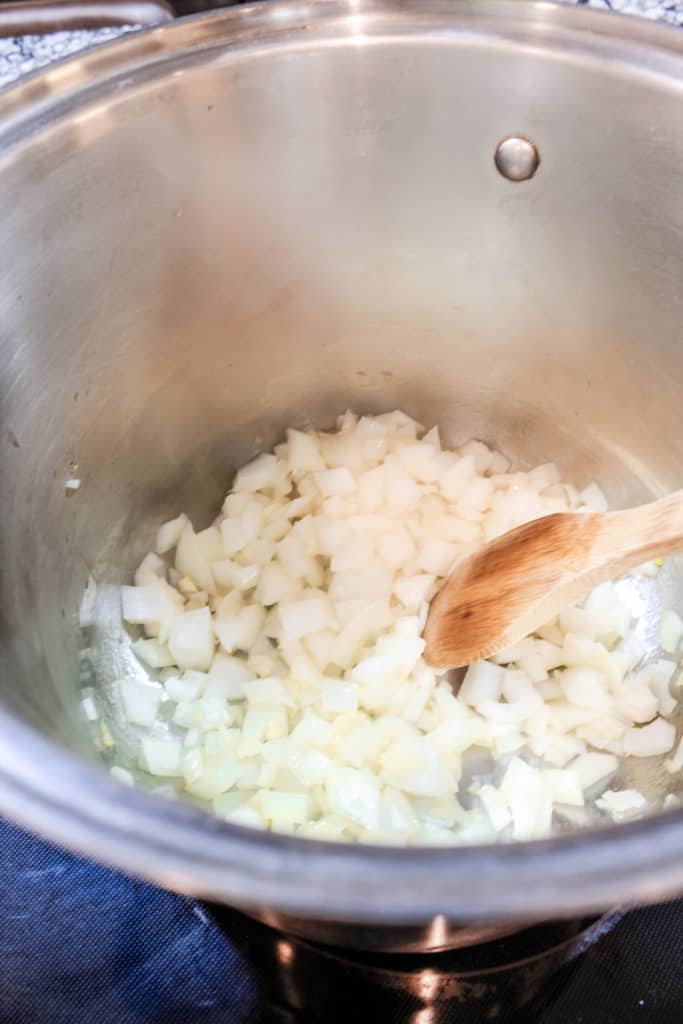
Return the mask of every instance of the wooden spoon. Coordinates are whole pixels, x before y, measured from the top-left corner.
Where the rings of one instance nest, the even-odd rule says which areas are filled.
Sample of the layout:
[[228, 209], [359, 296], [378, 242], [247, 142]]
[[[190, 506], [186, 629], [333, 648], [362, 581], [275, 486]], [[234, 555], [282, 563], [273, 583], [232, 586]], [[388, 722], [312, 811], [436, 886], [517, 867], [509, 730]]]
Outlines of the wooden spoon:
[[488, 656], [515, 643], [557, 615], [565, 607], [574, 603], [599, 582], [618, 576], [650, 559], [661, 557], [683, 549], [683, 490], [657, 501], [628, 510], [604, 513], [558, 513], [545, 516], [505, 533], [464, 559], [432, 602], [424, 632], [426, 662], [437, 668], [457, 668]]

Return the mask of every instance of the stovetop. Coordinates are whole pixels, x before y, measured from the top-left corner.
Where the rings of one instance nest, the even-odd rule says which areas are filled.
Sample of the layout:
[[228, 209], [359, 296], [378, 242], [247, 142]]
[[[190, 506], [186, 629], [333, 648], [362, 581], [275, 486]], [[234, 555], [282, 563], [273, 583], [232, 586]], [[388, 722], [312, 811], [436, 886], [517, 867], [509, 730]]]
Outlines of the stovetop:
[[[0, 1024], [313, 1024], [316, 1018], [301, 1010], [301, 989], [313, 978], [319, 991], [317, 956], [286, 937], [274, 933], [271, 953], [263, 953], [263, 939], [248, 920], [232, 913], [219, 926], [212, 910], [189, 898], [172, 894], [90, 863], [0, 821]], [[682, 1024], [683, 1008], [683, 900], [654, 908], [636, 910], [600, 927], [603, 935], [549, 977], [534, 1005], [515, 1017], [524, 1024]], [[443, 998], [438, 969], [408, 964], [415, 980], [402, 995], [393, 983], [391, 999], [376, 998], [381, 987], [354, 974], [353, 957], [341, 954], [330, 983], [332, 1005], [338, 1004], [340, 993], [354, 1012], [345, 1018], [359, 1024], [369, 1019], [380, 1024], [458, 1024], [475, 1019], [457, 999]], [[272, 953], [289, 965], [298, 956], [297, 991], [287, 993], [280, 984], [276, 1001], [254, 966], [255, 950], [267, 980], [274, 968]], [[388, 976], [407, 969], [402, 958], [384, 957], [380, 969]], [[502, 1019], [487, 1013], [480, 1020]]]

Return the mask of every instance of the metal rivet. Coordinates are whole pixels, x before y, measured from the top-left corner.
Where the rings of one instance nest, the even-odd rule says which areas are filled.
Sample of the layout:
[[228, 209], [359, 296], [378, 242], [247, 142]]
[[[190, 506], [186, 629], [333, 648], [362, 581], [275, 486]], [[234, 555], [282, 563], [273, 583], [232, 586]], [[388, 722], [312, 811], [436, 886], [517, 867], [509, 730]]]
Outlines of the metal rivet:
[[519, 136], [509, 136], [500, 141], [496, 149], [494, 158], [496, 167], [501, 175], [511, 181], [520, 182], [532, 178], [536, 172], [540, 163], [540, 155], [535, 145], [527, 139]]

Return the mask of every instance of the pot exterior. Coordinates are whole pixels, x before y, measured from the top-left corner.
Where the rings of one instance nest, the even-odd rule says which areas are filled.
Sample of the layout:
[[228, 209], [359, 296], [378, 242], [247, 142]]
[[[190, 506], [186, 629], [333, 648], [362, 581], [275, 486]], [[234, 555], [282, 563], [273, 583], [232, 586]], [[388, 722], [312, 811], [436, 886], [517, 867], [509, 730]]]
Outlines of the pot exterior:
[[[428, 424], [438, 422], [451, 445], [476, 434], [525, 464], [557, 458], [567, 479], [599, 479], [616, 506], [680, 487], [683, 444], [679, 427], [683, 373], [680, 316], [683, 269], [683, 205], [675, 187], [683, 160], [683, 43], [678, 35], [638, 22], [540, 3], [332, 0], [236, 8], [147, 32], [57, 66], [0, 96], [0, 188], [7, 201], [0, 223], [1, 528], [0, 533], [0, 809], [58, 841], [167, 886], [250, 909], [261, 916], [428, 930], [436, 918], [453, 924], [523, 922], [668, 896], [683, 889], [683, 821], [678, 810], [617, 828], [510, 847], [399, 850], [342, 847], [247, 831], [114, 784], [99, 767], [78, 710], [83, 688], [101, 691], [108, 734], [95, 733], [104, 757], [135, 758], [135, 738], [123, 728], [107, 684], [132, 663], [115, 592], [148, 548], [157, 523], [182, 509], [207, 522], [236, 466], [276, 442], [286, 426], [330, 425], [340, 410], [381, 411], [399, 406]], [[675, 571], [663, 574], [647, 601], [671, 604], [682, 596]], [[632, 782], [654, 797], [664, 792], [661, 769], [642, 764]], [[501, 166], [499, 142], [512, 136], [532, 143], [540, 161], [530, 177], [523, 145], [506, 146]], [[97, 582], [97, 612], [78, 615], [87, 579]], [[64, 483], [76, 474], [81, 487], [69, 496]]]

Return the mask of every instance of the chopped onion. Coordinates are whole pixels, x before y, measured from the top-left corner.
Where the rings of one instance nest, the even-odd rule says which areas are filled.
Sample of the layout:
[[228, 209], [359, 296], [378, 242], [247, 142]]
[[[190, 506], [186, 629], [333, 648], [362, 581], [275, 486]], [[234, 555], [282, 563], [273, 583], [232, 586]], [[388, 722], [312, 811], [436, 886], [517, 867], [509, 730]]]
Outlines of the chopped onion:
[[476, 706], [484, 701], [497, 702], [501, 694], [505, 672], [503, 668], [486, 661], [475, 663], [469, 667], [460, 688], [459, 695], [460, 699], [469, 705]]
[[190, 671], [186, 673], [183, 677], [173, 676], [165, 680], [164, 687], [170, 699], [176, 702], [184, 702], [188, 703], [197, 700], [203, 692], [207, 677], [202, 673]]
[[607, 790], [596, 802], [596, 806], [607, 813], [612, 819], [617, 821], [626, 820], [640, 814], [647, 806], [646, 798], [638, 791], [630, 789], [618, 791]]
[[135, 785], [135, 778], [131, 772], [119, 766], [114, 765], [110, 769], [110, 773], [111, 777], [124, 784], [124, 785], [133, 786]]
[[311, 799], [306, 793], [295, 793], [272, 790], [270, 791], [263, 791], [258, 795], [264, 818], [282, 825], [286, 823], [291, 824], [303, 824], [308, 821], [311, 815]]
[[199, 590], [204, 590], [208, 593], [215, 593], [215, 584], [210, 566], [210, 560], [207, 556], [194, 530], [191, 522], [187, 521], [182, 530], [175, 553], [175, 568], [181, 575], [189, 578]]
[[119, 683], [119, 688], [124, 709], [128, 721], [132, 724], [149, 727], [155, 722], [163, 694], [163, 689], [159, 684], [137, 679], [122, 679]]
[[507, 828], [513, 819], [507, 802], [505, 798], [498, 789], [490, 785], [486, 785], [479, 788], [478, 795], [495, 831], [500, 832]]
[[543, 772], [543, 778], [550, 791], [554, 803], [575, 806], [583, 806], [584, 802], [583, 790], [575, 774], [568, 770], [556, 769], [548, 769]]
[[168, 521], [161, 525], [157, 533], [155, 548], [158, 555], [163, 555], [174, 549], [177, 545], [188, 520], [186, 514], [182, 514], [172, 520]]
[[676, 735], [676, 730], [674, 725], [661, 718], [657, 718], [652, 722], [641, 727], [633, 727], [626, 732], [623, 739], [623, 748], [626, 756], [649, 757], [668, 753], [674, 746]]
[[164, 735], [150, 735], [142, 737], [141, 750], [141, 764], [151, 774], [161, 776], [177, 776], [181, 775], [182, 744], [179, 738], [170, 734]]
[[673, 756], [665, 762], [665, 766], [668, 772], [673, 774], [683, 770], [683, 738], [681, 738]]
[[168, 647], [177, 665], [181, 668], [205, 671], [210, 667], [214, 652], [214, 638], [211, 612], [207, 607], [182, 613], [175, 619], [171, 630]]
[[168, 668], [177, 664], [176, 658], [171, 652], [168, 646], [155, 639], [140, 639], [133, 643], [132, 648], [135, 654], [152, 669], [159, 669]]
[[541, 773], [517, 757], [513, 757], [508, 766], [500, 786], [500, 792], [507, 802], [512, 816], [512, 834], [515, 839], [524, 840], [543, 837], [549, 833], [552, 814], [552, 798]]
[[266, 454], [261, 454], [238, 471], [234, 479], [233, 487], [236, 492], [244, 491], [255, 492], [274, 486], [279, 480], [278, 461], [274, 455]]
[[343, 818], [371, 829], [377, 828], [379, 824], [380, 796], [380, 789], [377, 779], [369, 772], [339, 765], [330, 765], [325, 782], [325, 790], [331, 811]]
[[[444, 450], [436, 427], [427, 432], [402, 411], [374, 417], [343, 414], [332, 433], [289, 429], [285, 442], [239, 469], [217, 520], [198, 532], [184, 513], [159, 526], [155, 546], [135, 571], [134, 586], [121, 588], [123, 618], [142, 634], [132, 647], [145, 667], [159, 671], [163, 684], [130, 677], [118, 682], [123, 715], [142, 732], [139, 762], [149, 773], [181, 780], [161, 789], [188, 793], [229, 823], [283, 830], [318, 839], [439, 845], [500, 839], [536, 839], [550, 834], [554, 815], [580, 828], [601, 812], [616, 820], [645, 812], [647, 800], [634, 790], [611, 790], [596, 799], [618, 772], [620, 756], [657, 757], [674, 749], [676, 730], [666, 719], [678, 706], [671, 684], [674, 660], [647, 661], [637, 606], [619, 584], [605, 583], [521, 642], [469, 667], [459, 688], [424, 662], [422, 633], [430, 601], [452, 568], [478, 544], [534, 517], [561, 511], [605, 511], [607, 502], [596, 483], [580, 490], [562, 482], [554, 462], [516, 473], [503, 455], [474, 439], [455, 451]], [[683, 618], [671, 610], [660, 621], [660, 646], [673, 656], [682, 648]], [[683, 743], [665, 764], [672, 774], [683, 769]], [[640, 573], [657, 573], [654, 562]]]
[[122, 610], [123, 618], [128, 622], [134, 624], [141, 624], [159, 621], [167, 613], [167, 601], [163, 590], [157, 585], [147, 586], [121, 586]]
[[[140, 588], [146, 586], [158, 586], [160, 581], [166, 579], [167, 569], [166, 563], [155, 552], [149, 552], [145, 557], [136, 571], [134, 577], [135, 587]], [[124, 589], [130, 588], [122, 588], [122, 594]]]
[[659, 643], [663, 650], [672, 654], [678, 649], [683, 635], [683, 620], [675, 611], [669, 610], [664, 613], [660, 622], [659, 631]]
[[329, 600], [322, 596], [291, 603], [282, 603], [279, 607], [279, 612], [283, 633], [283, 639], [293, 641], [298, 640], [307, 635], [317, 633], [334, 625], [334, 615]]

